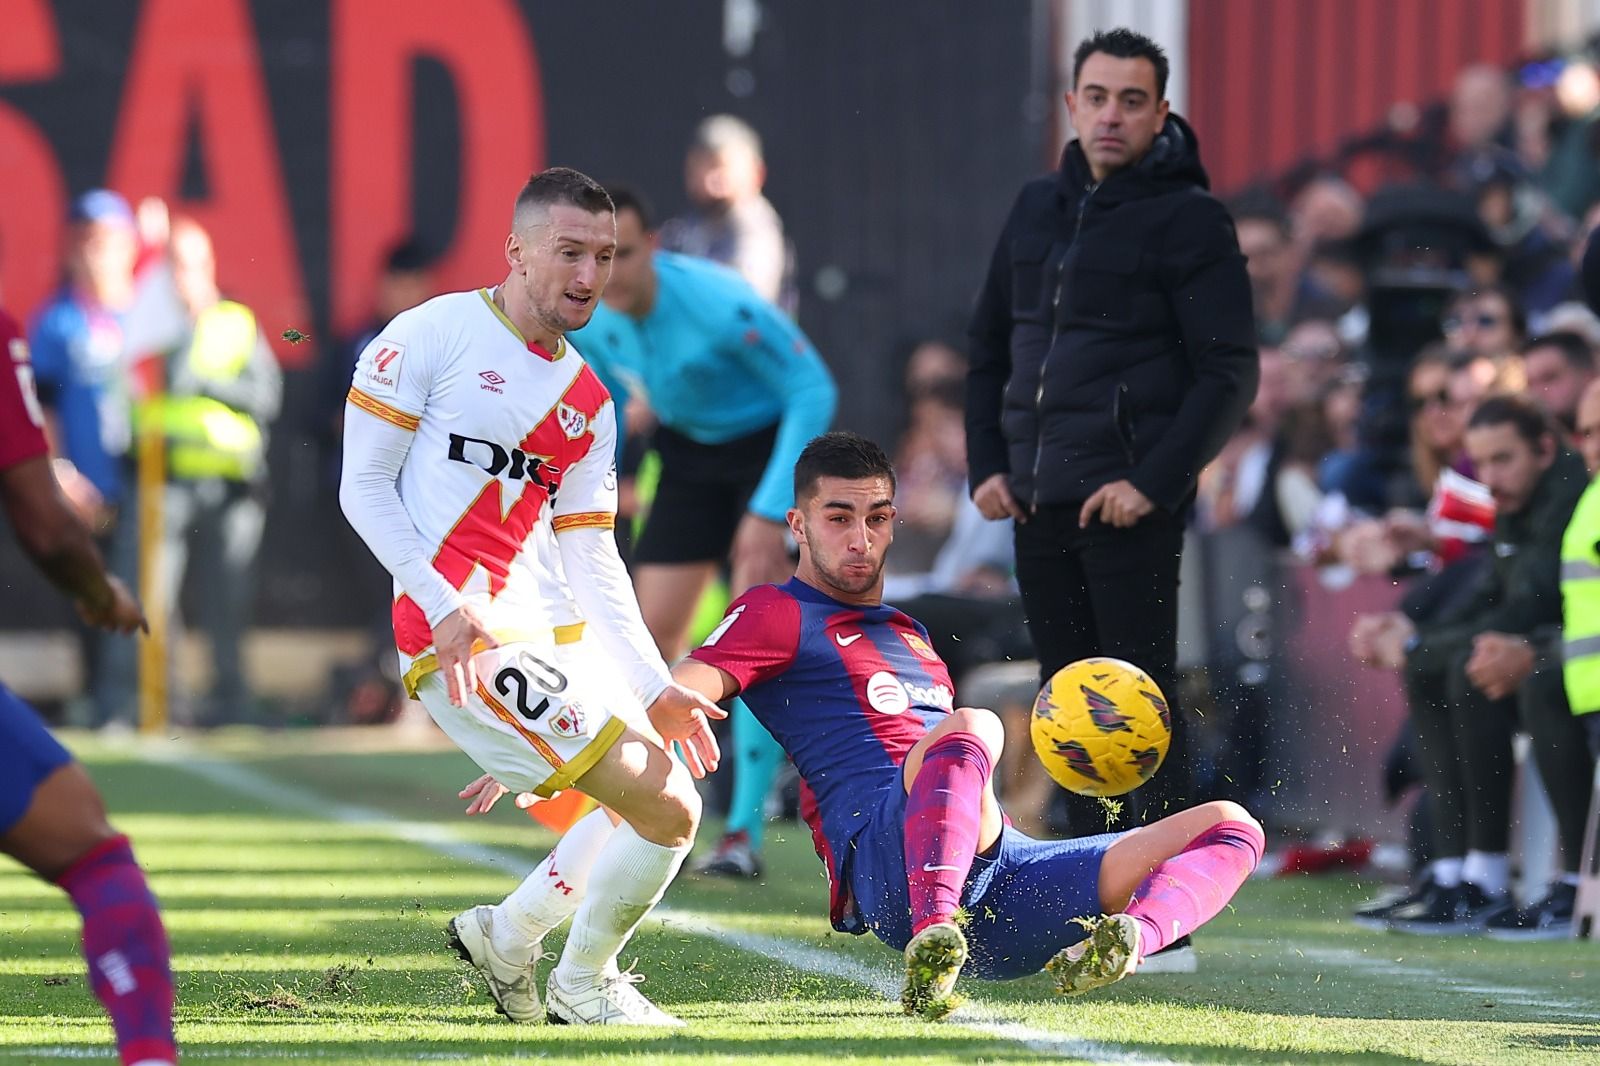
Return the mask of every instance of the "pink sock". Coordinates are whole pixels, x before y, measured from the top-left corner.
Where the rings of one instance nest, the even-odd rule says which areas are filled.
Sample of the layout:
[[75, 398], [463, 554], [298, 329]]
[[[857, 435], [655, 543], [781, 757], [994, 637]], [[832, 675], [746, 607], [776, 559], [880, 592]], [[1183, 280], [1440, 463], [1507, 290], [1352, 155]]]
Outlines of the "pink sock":
[[944, 735], [929, 747], [908, 795], [905, 819], [905, 853], [913, 934], [936, 922], [949, 920], [959, 908], [961, 892], [979, 844], [983, 793], [991, 773], [991, 756], [979, 736], [969, 732], [955, 732]]
[[1190, 842], [1180, 853], [1157, 865], [1136, 891], [1125, 913], [1139, 921], [1142, 930], [1141, 953], [1145, 957], [1190, 933], [1220, 912], [1260, 861], [1264, 848], [1264, 836], [1254, 823], [1222, 821]]
[[70, 895], [83, 920], [82, 942], [92, 990], [110, 1015], [124, 1066], [145, 1060], [176, 1061], [176, 1045], [172, 1017], [174, 998], [168, 942], [155, 901], [125, 835], [103, 842], [77, 861], [56, 883]]

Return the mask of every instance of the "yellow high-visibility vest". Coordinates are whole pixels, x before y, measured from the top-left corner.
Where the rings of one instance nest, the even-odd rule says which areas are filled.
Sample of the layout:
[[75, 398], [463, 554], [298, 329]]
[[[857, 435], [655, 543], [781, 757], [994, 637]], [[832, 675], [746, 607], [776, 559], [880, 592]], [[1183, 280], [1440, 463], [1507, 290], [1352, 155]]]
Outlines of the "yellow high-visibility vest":
[[1579, 500], [1563, 536], [1561, 558], [1563, 678], [1570, 708], [1575, 715], [1600, 711], [1600, 478], [1592, 481]]
[[[165, 437], [169, 472], [174, 479], [189, 480], [216, 477], [231, 480], [249, 480], [260, 472], [264, 459], [264, 435], [254, 418], [206, 396], [174, 396], [163, 394], [142, 403], [135, 416], [141, 426], [154, 419]], [[246, 369], [258, 343], [257, 321], [250, 309], [233, 301], [222, 301], [199, 315], [188, 348], [172, 358], [186, 361], [198, 377], [222, 381], [235, 379]]]

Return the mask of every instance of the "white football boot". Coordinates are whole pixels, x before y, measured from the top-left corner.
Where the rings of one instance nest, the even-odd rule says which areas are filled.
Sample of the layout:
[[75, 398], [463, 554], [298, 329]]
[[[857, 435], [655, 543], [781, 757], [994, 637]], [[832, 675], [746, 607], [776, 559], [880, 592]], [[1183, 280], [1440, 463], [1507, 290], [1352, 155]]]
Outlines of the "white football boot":
[[468, 962], [483, 975], [498, 1012], [519, 1023], [537, 1023], [543, 1019], [534, 971], [535, 963], [542, 958], [554, 958], [541, 954], [540, 943], [533, 944], [527, 958], [506, 958], [495, 949], [491, 935], [495, 908], [488, 905], [479, 905], [459, 914], [447, 924], [448, 943], [464, 961]]
[[634, 987], [644, 980], [644, 975], [635, 973], [631, 970], [600, 977], [596, 981], [577, 988], [570, 988], [560, 980], [557, 971], [551, 972], [546, 989], [547, 1021], [556, 1024], [597, 1025], [636, 1025], [660, 1027], [685, 1027], [682, 1020], [659, 1009]]

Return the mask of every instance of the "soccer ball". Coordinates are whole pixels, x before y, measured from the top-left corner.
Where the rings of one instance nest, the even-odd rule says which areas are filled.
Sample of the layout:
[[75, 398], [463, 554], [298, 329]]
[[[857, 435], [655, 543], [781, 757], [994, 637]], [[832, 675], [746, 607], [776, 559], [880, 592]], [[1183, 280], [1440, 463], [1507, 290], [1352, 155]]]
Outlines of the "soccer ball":
[[1053, 675], [1036, 698], [1032, 712], [1031, 735], [1035, 751], [1048, 774], [1065, 789], [1088, 796], [1111, 797], [1128, 793], [1151, 778], [1164, 760], [1171, 738], [1170, 707], [1158, 686], [1140, 668], [1119, 659], [1100, 657], [1073, 662]]

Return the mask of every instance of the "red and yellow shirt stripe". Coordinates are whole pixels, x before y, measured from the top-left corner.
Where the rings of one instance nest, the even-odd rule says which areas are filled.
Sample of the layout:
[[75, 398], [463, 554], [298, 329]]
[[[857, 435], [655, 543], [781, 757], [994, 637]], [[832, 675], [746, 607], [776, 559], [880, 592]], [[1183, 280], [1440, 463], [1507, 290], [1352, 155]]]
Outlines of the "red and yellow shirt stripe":
[[347, 396], [348, 402], [400, 428], [410, 431], [416, 431], [420, 423], [420, 417], [406, 413], [365, 392], [352, 385]]
[[609, 530], [615, 527], [615, 514], [608, 512], [584, 512], [554, 516], [552, 523], [555, 533], [575, 529], [598, 529]]

